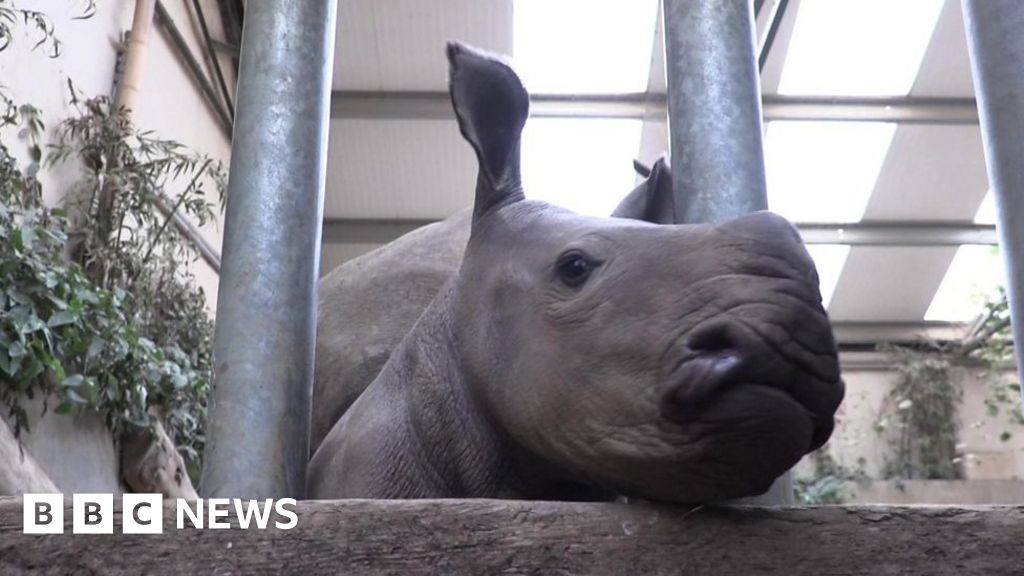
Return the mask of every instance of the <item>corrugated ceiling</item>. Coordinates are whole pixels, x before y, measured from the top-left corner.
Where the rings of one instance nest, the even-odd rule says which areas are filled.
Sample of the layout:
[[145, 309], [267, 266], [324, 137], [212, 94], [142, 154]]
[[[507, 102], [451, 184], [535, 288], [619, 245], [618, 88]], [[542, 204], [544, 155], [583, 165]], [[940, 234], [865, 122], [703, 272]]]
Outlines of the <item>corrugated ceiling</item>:
[[[332, 122], [326, 215], [335, 219], [440, 219], [471, 203], [476, 161], [451, 120], [336, 119]], [[513, 0], [450, 0], [427, 2], [416, 0], [341, 0], [334, 86], [336, 90], [394, 91], [445, 91], [444, 41], [455, 38], [504, 54], [513, 52]], [[897, 127], [867, 201], [862, 217], [866, 221], [973, 221], [988, 188], [977, 125], [906, 125]], [[922, 321], [956, 252], [956, 247], [852, 247], [842, 268], [829, 309], [835, 319], [853, 321]], [[912, 97], [973, 97], [973, 92], [959, 0], [945, 0], [910, 91]], [[792, 0], [762, 75], [763, 93], [776, 94], [801, 4], [821, 0]], [[650, 162], [668, 148], [665, 120], [655, 115], [645, 120], [638, 148], [633, 155]], [[660, 23], [653, 37], [644, 40], [652, 47], [647, 92], [665, 93]], [[325, 247], [324, 271], [347, 257], [370, 249], [370, 245]], [[821, 195], [844, 189], [841, 182], [824, 183]], [[857, 0], [832, 1], [838, 8], [859, 9]], [[859, 42], [872, 42], [872, 30], [857, 30]], [[629, 170], [629, 158], [623, 158], [621, 170]]]

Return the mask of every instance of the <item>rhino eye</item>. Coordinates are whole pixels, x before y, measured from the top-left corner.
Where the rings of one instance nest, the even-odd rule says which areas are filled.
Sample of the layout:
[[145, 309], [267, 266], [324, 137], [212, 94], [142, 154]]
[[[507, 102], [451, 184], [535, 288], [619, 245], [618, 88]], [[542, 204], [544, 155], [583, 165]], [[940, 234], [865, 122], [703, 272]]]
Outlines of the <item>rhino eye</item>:
[[557, 272], [560, 280], [569, 287], [577, 287], [583, 284], [587, 279], [596, 265], [580, 252], [571, 252], [562, 256], [559, 260], [557, 266]]

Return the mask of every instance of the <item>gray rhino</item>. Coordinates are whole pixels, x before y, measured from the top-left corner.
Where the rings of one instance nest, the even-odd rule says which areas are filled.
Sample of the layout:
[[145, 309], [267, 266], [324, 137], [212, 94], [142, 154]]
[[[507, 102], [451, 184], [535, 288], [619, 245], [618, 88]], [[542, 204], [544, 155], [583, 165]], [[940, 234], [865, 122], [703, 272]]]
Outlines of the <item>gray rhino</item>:
[[[312, 453], [349, 407], [378, 374], [394, 349], [445, 284], [458, 270], [469, 235], [472, 211], [467, 209], [444, 220], [415, 230], [378, 249], [343, 264], [324, 276], [320, 282], [310, 445]], [[672, 223], [674, 208], [669, 168], [661, 158], [655, 170], [636, 164], [637, 171], [646, 177], [613, 211], [612, 217], [641, 219], [653, 223]]]
[[469, 239], [461, 266], [390, 355], [385, 365], [329, 432], [309, 462], [309, 498], [391, 498], [480, 497], [550, 499], [607, 499], [619, 495], [682, 503], [709, 502], [763, 493], [774, 479], [828, 439], [843, 392], [832, 330], [822, 307], [815, 268], [794, 227], [782, 218], [764, 211], [720, 225], [657, 225], [635, 220], [587, 217], [523, 197], [519, 168], [520, 133], [528, 115], [529, 98], [515, 72], [501, 60], [455, 43], [448, 45], [451, 96], [460, 130], [477, 154], [479, 170]]

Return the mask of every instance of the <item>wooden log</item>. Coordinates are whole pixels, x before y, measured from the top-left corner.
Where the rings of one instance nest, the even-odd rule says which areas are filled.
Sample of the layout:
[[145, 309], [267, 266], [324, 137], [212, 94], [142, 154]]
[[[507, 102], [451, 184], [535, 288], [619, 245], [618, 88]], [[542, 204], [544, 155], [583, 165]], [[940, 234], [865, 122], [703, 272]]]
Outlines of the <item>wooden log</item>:
[[648, 574], [927, 575], [1018, 574], [1024, 571], [1024, 507], [949, 508], [939, 507], [704, 508], [695, 511], [671, 506], [481, 500], [413, 501], [308, 501], [297, 503], [298, 523], [293, 530], [217, 530], [175, 529], [175, 503], [166, 503], [163, 535], [120, 535], [120, 518], [115, 517], [113, 535], [70, 535], [71, 509], [65, 511], [65, 535], [22, 535], [22, 502], [17, 499], [0, 500], [0, 573], [5, 574], [526, 574]]

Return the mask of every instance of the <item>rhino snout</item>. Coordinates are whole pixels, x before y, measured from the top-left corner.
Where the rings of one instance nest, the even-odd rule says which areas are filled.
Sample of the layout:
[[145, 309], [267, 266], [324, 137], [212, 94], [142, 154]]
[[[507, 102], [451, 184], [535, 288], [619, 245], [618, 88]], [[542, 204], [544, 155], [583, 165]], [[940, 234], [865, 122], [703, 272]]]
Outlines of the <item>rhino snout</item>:
[[[830, 436], [834, 426], [834, 413], [843, 396], [843, 385], [839, 377], [838, 360], [833, 343], [825, 346], [826, 351], [812, 356], [786, 354], [785, 347], [794, 343], [770, 342], [742, 320], [714, 320], [695, 330], [685, 341], [683, 354], [671, 377], [671, 384], [664, 398], [663, 413], [666, 418], [685, 424], [729, 396], [728, 392], [753, 385], [779, 391], [801, 407], [813, 426], [808, 451], [821, 447]], [[821, 323], [822, 319], [808, 318], [808, 324]]]
[[717, 226], [716, 230], [721, 234], [746, 246], [748, 253], [743, 266], [749, 273], [776, 276], [784, 276], [803, 283], [817, 292], [819, 284], [819, 277], [813, 261], [806, 249], [798, 229], [784, 217], [768, 211], [760, 211], [745, 215]]

